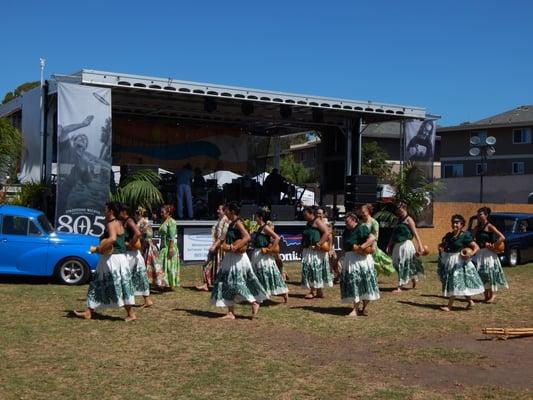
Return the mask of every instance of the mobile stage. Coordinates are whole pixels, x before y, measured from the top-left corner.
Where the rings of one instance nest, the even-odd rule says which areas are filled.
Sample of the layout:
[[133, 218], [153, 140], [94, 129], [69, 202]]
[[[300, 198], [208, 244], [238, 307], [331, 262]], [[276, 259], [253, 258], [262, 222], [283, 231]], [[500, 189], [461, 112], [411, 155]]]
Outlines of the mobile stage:
[[[187, 163], [202, 170], [204, 174], [225, 170], [252, 176], [265, 171], [265, 155], [274, 152], [274, 167], [279, 161], [279, 137], [304, 132], [314, 132], [321, 140], [317, 163], [322, 193], [335, 194], [345, 192], [347, 184], [356, 202], [367, 202], [363, 195], [365, 184], [353, 177], [361, 173], [361, 131], [364, 126], [373, 123], [427, 118], [423, 108], [277, 92], [244, 88], [90, 70], [84, 70], [73, 75], [54, 75], [42, 88], [37, 88], [0, 107], [0, 116], [7, 116], [22, 129], [27, 145], [20, 180], [42, 180], [57, 183], [56, 227], [61, 230], [96, 235], [102, 234], [102, 208], [113, 180], [113, 168], [120, 167], [122, 172], [141, 166], [153, 166], [156, 170], [175, 171]], [[209, 211], [206, 220], [178, 220], [181, 253], [185, 261], [204, 260], [213, 222]], [[275, 222], [276, 230], [283, 236], [282, 253], [284, 259], [300, 259], [299, 235], [304, 223], [295, 219], [295, 214], [286, 207], [278, 209], [279, 217]], [[208, 182], [214, 194], [208, 193], [206, 203], [210, 211], [222, 200], [244, 200], [251, 211], [258, 201], [256, 187], [247, 188], [242, 181], [224, 191]], [[170, 180], [163, 190], [171, 202], [175, 191]], [[296, 206], [296, 194], [286, 202], [292, 211]], [[42, 94], [44, 107], [39, 108]], [[52, 173], [57, 164], [57, 177]]]

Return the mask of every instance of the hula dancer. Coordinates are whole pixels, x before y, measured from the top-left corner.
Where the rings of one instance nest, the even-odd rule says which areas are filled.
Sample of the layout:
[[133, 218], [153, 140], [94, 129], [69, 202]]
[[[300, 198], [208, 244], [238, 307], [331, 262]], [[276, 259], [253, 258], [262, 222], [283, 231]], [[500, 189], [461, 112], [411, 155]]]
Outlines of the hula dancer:
[[475, 240], [480, 248], [476, 261], [479, 275], [484, 284], [485, 290], [484, 294], [486, 303], [493, 303], [495, 299], [495, 291], [501, 288], [508, 288], [508, 284], [503, 271], [498, 255], [494, 250], [505, 241], [505, 237], [494, 225], [489, 222], [489, 218], [491, 211], [489, 207], [482, 207], [477, 211], [478, 222], [473, 232]]
[[451, 223], [452, 231], [446, 234], [443, 238], [439, 248], [438, 274], [442, 284], [442, 294], [449, 299], [447, 305], [440, 308], [444, 311], [451, 311], [456, 296], [464, 296], [468, 302], [467, 309], [474, 307], [474, 302], [471, 297], [484, 292], [483, 284], [475, 267], [470, 258], [479, 251], [479, 247], [473, 240], [472, 233], [463, 231], [465, 224], [465, 220], [462, 215], [456, 214], [451, 217]]
[[253, 269], [258, 279], [268, 296], [275, 295], [282, 295], [285, 303], [288, 301], [288, 289], [283, 279], [275, 260], [275, 253], [279, 252], [279, 244], [280, 238], [275, 232], [272, 225], [268, 224], [270, 217], [270, 213], [264, 209], [259, 209], [256, 213], [256, 221], [260, 228], [256, 231], [253, 243], [254, 250], [252, 258], [252, 263]]
[[107, 202], [105, 213], [107, 224], [99, 246], [91, 247], [90, 251], [101, 253], [94, 278], [90, 282], [87, 295], [87, 309], [82, 312], [73, 311], [78, 318], [91, 319], [94, 311], [98, 307], [124, 307], [127, 314], [125, 321], [132, 321], [136, 319], [132, 307], [135, 303], [134, 294], [134, 289], [131, 278], [131, 270], [125, 254], [126, 250], [125, 243], [125, 233], [122, 223], [117, 220], [120, 210], [120, 205], [115, 202]]
[[212, 228], [211, 231], [213, 242], [209, 249], [207, 259], [203, 266], [202, 265], [204, 284], [196, 286], [196, 289], [205, 291], [209, 291], [209, 287], [213, 284], [221, 257], [221, 247], [224, 242], [227, 231], [229, 225], [229, 221], [225, 214], [225, 209], [224, 205], [219, 205], [217, 209], [217, 214], [218, 220]]
[[163, 222], [159, 228], [159, 232], [161, 240], [159, 257], [158, 262], [162, 267], [163, 273], [155, 283], [160, 288], [171, 290], [180, 285], [180, 269], [178, 248], [176, 243], [177, 233], [177, 227], [176, 222], [171, 216], [171, 210], [169, 205], [162, 206], [160, 211]]
[[142, 255], [145, 262], [147, 272], [148, 284], [153, 285], [160, 280], [164, 273], [161, 265], [158, 261], [159, 255], [159, 251], [156, 245], [153, 241], [153, 230], [150, 222], [146, 216], [147, 212], [143, 207], [139, 207], [136, 212], [137, 226], [141, 234], [141, 241]]
[[324, 298], [323, 289], [326, 286], [333, 287], [332, 275], [329, 266], [329, 259], [328, 255], [329, 251], [329, 234], [327, 226], [316, 216], [315, 211], [312, 207], [306, 207], [303, 211], [304, 219], [308, 221], [302, 235], [302, 245], [303, 249], [302, 256], [302, 276], [301, 287], [310, 289], [309, 293], [304, 297], [307, 299], [312, 299], [316, 297]]
[[379, 223], [372, 217], [373, 207], [370, 203], [361, 206], [361, 214], [363, 223], [369, 228], [370, 232], [375, 238], [373, 245], [374, 251], [372, 255], [374, 261], [374, 265], [377, 275], [383, 274], [390, 277], [395, 271], [391, 258], [378, 247], [379, 229]]
[[142, 308], [148, 308], [154, 304], [150, 298], [150, 289], [147, 274], [146, 266], [140, 250], [141, 246], [140, 237], [141, 239], [141, 233], [132, 217], [131, 218], [125, 205], [121, 205], [120, 213], [119, 215], [126, 233], [126, 255], [132, 274], [132, 282], [134, 287], [135, 295], [143, 297], [144, 301]]
[[[396, 207], [396, 211], [399, 221], [395, 227], [392, 234], [391, 239], [387, 247], [387, 253], [392, 253], [393, 264], [398, 274], [398, 287], [392, 293], [400, 293], [404, 285], [412, 281], [412, 289], [415, 289], [417, 280], [424, 275], [424, 271], [423, 266], [417, 254], [425, 254], [425, 250], [417, 231], [414, 220], [407, 214], [407, 205], [401, 201]], [[412, 241], [414, 235], [418, 245], [418, 252]]]
[[[367, 224], [358, 224], [357, 216], [353, 213], [347, 213], [345, 220], [345, 229], [342, 238], [343, 251], [345, 252], [340, 282], [341, 294], [341, 299], [342, 303], [349, 303], [353, 304], [353, 310], [347, 315], [350, 317], [356, 317], [359, 311], [362, 315], [368, 315], [366, 309], [369, 302], [380, 298], [376, 272], [374, 268], [374, 261], [368, 249], [372, 249], [375, 239], [366, 225]], [[362, 309], [358, 310], [361, 302], [363, 303]]]
[[218, 307], [228, 307], [228, 313], [220, 318], [225, 319], [235, 319], [234, 304], [243, 301], [251, 303], [252, 309], [252, 319], [256, 316], [260, 306], [259, 303], [267, 299], [268, 296], [258, 279], [254, 273], [249, 259], [245, 251], [248, 243], [251, 239], [250, 235], [244, 226], [242, 219], [239, 216], [240, 207], [234, 203], [230, 203], [226, 208], [226, 215], [230, 222], [223, 247], [225, 253], [214, 283], [211, 298], [211, 303]]

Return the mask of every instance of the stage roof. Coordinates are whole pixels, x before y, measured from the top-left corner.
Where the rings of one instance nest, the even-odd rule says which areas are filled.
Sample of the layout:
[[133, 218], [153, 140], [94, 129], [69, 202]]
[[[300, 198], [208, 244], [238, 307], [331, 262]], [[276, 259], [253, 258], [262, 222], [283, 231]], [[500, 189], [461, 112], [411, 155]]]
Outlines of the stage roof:
[[425, 108], [380, 103], [371, 101], [363, 101], [329, 98], [213, 84], [174, 80], [170, 78], [160, 78], [84, 69], [78, 73], [70, 75], [54, 75], [50, 83], [50, 91], [54, 93], [57, 82], [69, 82], [93, 86], [108, 87], [112, 89], [113, 113], [144, 117], [171, 118], [202, 122], [213, 122], [241, 127], [254, 135], [279, 135], [299, 132], [303, 129], [319, 129], [324, 126], [333, 126], [342, 127], [347, 121], [361, 117], [365, 123], [381, 122], [409, 118], [426, 118]]

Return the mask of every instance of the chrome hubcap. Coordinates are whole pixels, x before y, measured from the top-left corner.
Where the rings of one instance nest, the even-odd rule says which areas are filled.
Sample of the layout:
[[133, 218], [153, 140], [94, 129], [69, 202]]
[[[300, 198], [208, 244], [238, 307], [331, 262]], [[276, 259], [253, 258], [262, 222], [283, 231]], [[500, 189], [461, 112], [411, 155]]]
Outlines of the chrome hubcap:
[[83, 276], [83, 265], [78, 261], [73, 260], [63, 265], [61, 269], [61, 273], [62, 279], [66, 282], [71, 283], [75, 283], [81, 280]]

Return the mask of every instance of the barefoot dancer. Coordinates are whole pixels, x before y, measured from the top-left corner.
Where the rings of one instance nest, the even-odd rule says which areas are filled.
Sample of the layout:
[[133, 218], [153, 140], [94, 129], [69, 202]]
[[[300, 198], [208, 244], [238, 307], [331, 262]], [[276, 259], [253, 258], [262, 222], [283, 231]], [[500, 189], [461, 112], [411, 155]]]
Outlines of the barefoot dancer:
[[211, 298], [211, 303], [218, 307], [227, 307], [228, 311], [226, 315], [220, 318], [227, 319], [235, 319], [234, 304], [243, 301], [251, 303], [252, 307], [252, 319], [256, 316], [259, 309], [259, 303], [267, 299], [268, 296], [255, 274], [252, 268], [249, 258], [244, 250], [251, 238], [243, 223], [239, 215], [240, 207], [235, 203], [231, 203], [226, 206], [226, 215], [230, 222], [223, 247], [225, 253], [214, 283]]
[[127, 207], [125, 205], [121, 205], [120, 214], [120, 219], [123, 224], [126, 234], [126, 256], [132, 272], [132, 282], [134, 286], [135, 295], [143, 297], [144, 301], [142, 308], [148, 308], [154, 304], [150, 298], [150, 290], [146, 268], [140, 249], [135, 247], [137, 242], [140, 244], [141, 233], [132, 217], [130, 217]]
[[221, 247], [224, 242], [227, 231], [229, 225], [229, 221], [225, 214], [225, 209], [224, 205], [219, 205], [217, 209], [217, 214], [218, 220], [211, 230], [213, 242], [208, 251], [208, 257], [203, 266], [203, 275], [204, 283], [195, 287], [199, 290], [208, 291], [210, 287], [214, 282], [218, 266], [220, 262], [221, 254]]
[[360, 311], [362, 315], [367, 315], [366, 309], [369, 302], [380, 298], [376, 272], [374, 268], [374, 261], [371, 254], [365, 253], [365, 249], [372, 248], [375, 239], [368, 228], [364, 223], [359, 224], [357, 216], [353, 213], [347, 213], [345, 220], [345, 228], [342, 239], [343, 250], [345, 253], [343, 260], [343, 265], [340, 282], [341, 294], [341, 301], [344, 303], [349, 303], [353, 305], [353, 310], [347, 315], [351, 317], [356, 317], [359, 310], [359, 306], [362, 301], [363, 306]]
[[381, 274], [388, 276], [392, 275], [395, 271], [390, 257], [378, 247], [379, 229], [379, 223], [372, 217], [373, 207], [370, 203], [361, 206], [361, 211], [362, 221], [366, 224], [370, 231], [370, 233], [374, 236], [375, 240], [373, 244], [374, 251], [372, 255], [374, 262], [375, 269], [378, 276]]
[[150, 222], [146, 216], [147, 214], [146, 209], [139, 207], [136, 212], [137, 225], [141, 234], [142, 254], [145, 262], [147, 273], [148, 281], [150, 285], [154, 285], [154, 283], [161, 280], [161, 278], [164, 274], [162, 266], [158, 261], [159, 255], [159, 251], [156, 245], [153, 241], [153, 230]]
[[131, 270], [125, 254], [126, 250], [125, 243], [125, 233], [121, 222], [117, 220], [120, 210], [120, 205], [115, 202], [108, 202], [106, 206], [105, 215], [107, 223], [106, 228], [99, 246], [90, 249], [91, 251], [101, 253], [94, 278], [90, 282], [87, 297], [87, 309], [83, 312], [73, 311], [77, 317], [91, 319], [94, 311], [97, 307], [124, 307], [127, 314], [125, 321], [132, 321], [136, 319], [132, 307], [135, 303], [134, 294], [134, 289], [131, 278]]
[[176, 222], [171, 216], [171, 209], [169, 205], [165, 205], [161, 207], [160, 212], [163, 222], [159, 228], [159, 232], [161, 240], [158, 263], [162, 266], [163, 274], [155, 283], [155, 285], [164, 290], [174, 290], [174, 288], [180, 285], [180, 274], [179, 253], [176, 241], [177, 241], [177, 226]]
[[253, 245], [255, 249], [252, 258], [252, 266], [257, 277], [268, 295], [282, 295], [286, 304], [288, 298], [288, 289], [276, 264], [274, 253], [272, 249], [279, 248], [280, 237], [274, 231], [273, 226], [268, 224], [270, 217], [270, 212], [265, 209], [259, 209], [256, 213], [256, 221], [259, 227], [255, 234]]
[[415, 221], [407, 214], [407, 205], [400, 201], [396, 206], [396, 210], [399, 220], [393, 231], [391, 239], [387, 247], [387, 253], [392, 253], [393, 264], [398, 274], [398, 288], [393, 292], [400, 293], [404, 285], [411, 281], [413, 289], [416, 288], [416, 283], [419, 278], [423, 276], [424, 272], [423, 266], [417, 254], [417, 251], [412, 241], [415, 236], [418, 246], [418, 254], [424, 254], [424, 248], [415, 226]]
[[311, 299], [315, 297], [324, 298], [323, 291], [324, 286], [333, 287], [332, 275], [329, 266], [328, 251], [323, 251], [322, 246], [329, 241], [329, 233], [327, 227], [316, 215], [316, 211], [311, 207], [306, 207], [303, 211], [304, 219], [308, 221], [302, 235], [302, 245], [303, 249], [302, 256], [302, 277], [301, 286], [310, 290], [305, 299]]
[[485, 302], [490, 303], [494, 302], [495, 298], [495, 291], [501, 288], [508, 288], [508, 284], [506, 279], [498, 255], [493, 249], [505, 241], [505, 237], [494, 225], [489, 222], [489, 218], [491, 211], [489, 207], [482, 207], [477, 211], [478, 223], [473, 232], [475, 240], [480, 248], [477, 258], [477, 262], [478, 272], [484, 284], [485, 290]]
[[[465, 220], [462, 215], [456, 214], [451, 217], [452, 231], [446, 234], [443, 238], [439, 247], [438, 274], [442, 284], [442, 289], [443, 295], [449, 299], [447, 305], [440, 308], [444, 311], [451, 311], [456, 296], [465, 296], [468, 302], [467, 309], [471, 308], [475, 305], [471, 297], [484, 292], [483, 284], [474, 265], [471, 261], [471, 257], [479, 251], [479, 247], [473, 240], [472, 233], [463, 231], [465, 224]], [[464, 254], [460, 253], [463, 249], [467, 249]]]

